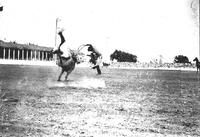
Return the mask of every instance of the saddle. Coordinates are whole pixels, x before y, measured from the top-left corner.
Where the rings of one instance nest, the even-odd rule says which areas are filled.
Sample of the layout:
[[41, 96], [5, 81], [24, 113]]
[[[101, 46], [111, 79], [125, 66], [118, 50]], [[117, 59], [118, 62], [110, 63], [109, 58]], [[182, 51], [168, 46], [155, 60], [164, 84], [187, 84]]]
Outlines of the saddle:
[[70, 62], [71, 57], [60, 57], [59, 61], [58, 59], [56, 63], [58, 66], [62, 66], [68, 64], [69, 60]]

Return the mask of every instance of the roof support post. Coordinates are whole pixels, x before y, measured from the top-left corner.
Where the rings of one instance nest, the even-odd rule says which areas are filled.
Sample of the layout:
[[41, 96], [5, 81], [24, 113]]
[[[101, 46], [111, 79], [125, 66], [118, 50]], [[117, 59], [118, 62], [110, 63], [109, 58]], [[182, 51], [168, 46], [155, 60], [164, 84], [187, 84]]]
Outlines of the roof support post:
[[24, 49], [22, 49], [22, 60], [24, 60]]
[[28, 60], [28, 50], [26, 50], [26, 60]]
[[44, 51], [42, 51], [42, 60], [44, 60]]
[[10, 59], [10, 48], [8, 48], [8, 59]]
[[13, 49], [13, 60], [15, 60], [15, 49]]
[[3, 59], [5, 59], [5, 48], [3, 48]]
[[38, 57], [40, 61], [40, 51], [38, 51]]
[[37, 57], [37, 54], [36, 50], [33, 52], [35, 52], [34, 56], [35, 55], [34, 57], [36, 61]]
[[18, 50], [17, 48], [18, 55], [17, 59], [19, 60], [20, 52], [19, 48]]
[[31, 49], [31, 61], [33, 58], [33, 51]]

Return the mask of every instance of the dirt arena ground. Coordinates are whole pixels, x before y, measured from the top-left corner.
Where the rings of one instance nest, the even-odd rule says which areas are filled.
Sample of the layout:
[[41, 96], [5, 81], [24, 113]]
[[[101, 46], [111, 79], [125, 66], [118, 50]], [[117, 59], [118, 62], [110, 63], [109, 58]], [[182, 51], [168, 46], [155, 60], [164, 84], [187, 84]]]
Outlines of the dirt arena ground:
[[110, 69], [102, 68], [103, 75], [98, 76], [94, 70], [87, 68], [76, 68], [69, 77], [69, 81], [56, 82], [59, 71], [59, 67], [32, 66], [0, 65], [0, 136], [5, 137], [22, 137], [26, 136], [33, 137], [54, 137], [58, 136], [69, 137], [156, 137], [187, 137], [200, 136], [200, 83], [199, 76], [193, 71], [140, 70]]

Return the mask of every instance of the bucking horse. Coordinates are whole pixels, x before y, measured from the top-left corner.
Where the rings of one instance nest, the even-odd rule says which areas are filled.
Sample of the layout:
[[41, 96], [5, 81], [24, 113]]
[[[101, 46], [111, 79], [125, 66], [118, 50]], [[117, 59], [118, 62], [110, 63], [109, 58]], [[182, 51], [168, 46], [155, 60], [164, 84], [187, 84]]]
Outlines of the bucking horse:
[[200, 72], [200, 63], [197, 57], [192, 61], [195, 61], [196, 62], [197, 72], [198, 74], [198, 69]]
[[60, 81], [63, 74], [65, 72], [67, 73], [65, 77], [65, 80], [67, 80], [70, 73], [75, 69], [75, 65], [80, 63], [80, 61], [78, 57], [78, 53], [79, 53], [81, 49], [81, 45], [77, 50], [72, 50], [70, 49], [71, 56], [68, 58], [63, 57], [61, 56], [63, 53], [60, 49], [54, 50], [51, 51], [52, 54], [56, 54], [57, 56], [56, 58], [57, 64], [60, 68], [61, 66], [61, 71], [57, 81]]

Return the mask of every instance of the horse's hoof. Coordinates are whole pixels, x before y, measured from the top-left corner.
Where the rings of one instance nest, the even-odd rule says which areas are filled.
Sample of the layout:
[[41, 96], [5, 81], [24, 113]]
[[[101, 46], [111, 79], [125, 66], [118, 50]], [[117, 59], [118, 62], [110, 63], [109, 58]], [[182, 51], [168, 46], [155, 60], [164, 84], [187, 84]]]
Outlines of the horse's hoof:
[[57, 81], [61, 81], [59, 78]]

